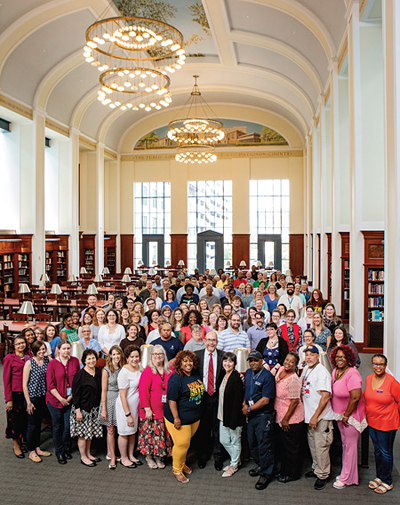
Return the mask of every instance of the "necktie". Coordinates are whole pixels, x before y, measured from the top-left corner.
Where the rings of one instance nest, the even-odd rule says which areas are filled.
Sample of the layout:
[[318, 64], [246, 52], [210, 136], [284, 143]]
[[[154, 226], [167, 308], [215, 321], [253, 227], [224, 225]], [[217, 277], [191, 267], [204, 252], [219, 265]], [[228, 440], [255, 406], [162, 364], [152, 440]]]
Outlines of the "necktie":
[[213, 362], [212, 353], [209, 353], [209, 362], [208, 371], [207, 390], [208, 393], [211, 397], [214, 393], [214, 373]]

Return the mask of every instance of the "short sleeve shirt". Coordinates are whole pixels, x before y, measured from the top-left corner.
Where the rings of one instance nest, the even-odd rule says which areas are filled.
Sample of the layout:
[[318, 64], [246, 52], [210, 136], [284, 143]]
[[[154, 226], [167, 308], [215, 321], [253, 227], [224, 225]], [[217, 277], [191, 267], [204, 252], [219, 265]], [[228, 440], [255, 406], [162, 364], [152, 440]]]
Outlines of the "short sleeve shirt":
[[[201, 379], [197, 374], [188, 376], [185, 375], [181, 377], [176, 373], [171, 376], [168, 382], [167, 391], [167, 400], [175, 401], [177, 405], [179, 417], [182, 425], [188, 425], [197, 422], [201, 416], [201, 403], [204, 392], [204, 386]], [[166, 402], [164, 410], [164, 415], [169, 422], [173, 423], [174, 421], [172, 413], [168, 402]]]
[[264, 407], [254, 412], [254, 416], [260, 414], [263, 412], [269, 412], [273, 410], [274, 400], [276, 393], [275, 380], [272, 374], [263, 367], [262, 370], [255, 375], [251, 369], [247, 370], [245, 374], [245, 402], [248, 406], [250, 400], [255, 403], [263, 397], [270, 399], [270, 402]]

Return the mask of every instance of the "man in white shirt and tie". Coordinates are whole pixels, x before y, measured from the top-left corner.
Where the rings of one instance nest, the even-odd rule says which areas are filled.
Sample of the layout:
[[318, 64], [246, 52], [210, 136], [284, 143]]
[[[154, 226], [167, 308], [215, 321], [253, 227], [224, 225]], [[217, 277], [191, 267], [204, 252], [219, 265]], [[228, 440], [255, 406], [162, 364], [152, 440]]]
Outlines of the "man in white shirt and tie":
[[194, 351], [199, 361], [199, 374], [202, 378], [206, 393], [204, 395], [202, 399], [202, 415], [199, 428], [195, 436], [194, 444], [197, 449], [198, 455], [198, 462], [199, 468], [204, 468], [213, 453], [214, 459], [214, 465], [216, 470], [221, 471], [223, 464], [221, 450], [221, 445], [219, 441], [219, 425], [217, 417], [218, 407], [218, 395], [216, 389], [217, 378], [222, 368], [222, 356], [225, 353], [217, 349], [218, 338], [216, 332], [212, 331], [207, 333], [204, 340], [205, 346], [205, 350]]

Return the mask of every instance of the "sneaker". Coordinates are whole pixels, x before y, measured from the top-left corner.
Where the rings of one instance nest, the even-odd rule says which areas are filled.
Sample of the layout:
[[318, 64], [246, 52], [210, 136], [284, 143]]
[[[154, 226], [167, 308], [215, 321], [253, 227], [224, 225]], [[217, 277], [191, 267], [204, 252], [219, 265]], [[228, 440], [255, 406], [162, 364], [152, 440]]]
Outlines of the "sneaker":
[[311, 470], [309, 471], [305, 474], [305, 478], [309, 479], [316, 478], [317, 478], [317, 475], [313, 472], [315, 471]]
[[314, 489], [317, 490], [322, 490], [324, 489], [326, 485], [327, 479], [321, 479], [317, 478], [314, 485]]

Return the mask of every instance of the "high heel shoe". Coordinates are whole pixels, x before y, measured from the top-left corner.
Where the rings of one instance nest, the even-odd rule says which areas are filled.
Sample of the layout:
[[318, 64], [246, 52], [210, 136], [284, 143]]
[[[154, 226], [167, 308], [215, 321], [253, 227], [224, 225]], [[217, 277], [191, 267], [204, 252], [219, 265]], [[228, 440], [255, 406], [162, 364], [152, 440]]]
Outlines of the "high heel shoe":
[[108, 466], [110, 470], [115, 470], [117, 466], [116, 464], [112, 465], [111, 462]]
[[92, 462], [91, 464], [87, 464], [82, 460], [81, 459], [81, 464], [87, 467], [95, 467], [97, 466], [96, 463]]
[[173, 472], [173, 473], [178, 481], [179, 482], [183, 484], [189, 482], [189, 480], [183, 473], [179, 472]]

